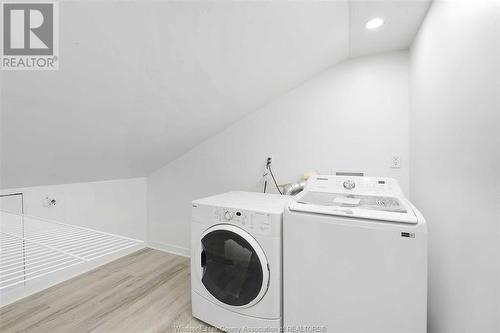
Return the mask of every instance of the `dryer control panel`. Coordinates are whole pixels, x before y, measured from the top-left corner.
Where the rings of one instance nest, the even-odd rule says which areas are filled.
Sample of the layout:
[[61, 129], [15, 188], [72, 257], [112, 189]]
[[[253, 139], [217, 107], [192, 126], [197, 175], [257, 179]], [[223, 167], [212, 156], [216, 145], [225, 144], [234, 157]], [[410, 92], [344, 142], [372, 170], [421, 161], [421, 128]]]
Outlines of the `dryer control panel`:
[[214, 208], [214, 219], [222, 223], [227, 223], [236, 225], [254, 234], [271, 235], [272, 221], [270, 214], [261, 212], [250, 211], [239, 209], [219, 207]]

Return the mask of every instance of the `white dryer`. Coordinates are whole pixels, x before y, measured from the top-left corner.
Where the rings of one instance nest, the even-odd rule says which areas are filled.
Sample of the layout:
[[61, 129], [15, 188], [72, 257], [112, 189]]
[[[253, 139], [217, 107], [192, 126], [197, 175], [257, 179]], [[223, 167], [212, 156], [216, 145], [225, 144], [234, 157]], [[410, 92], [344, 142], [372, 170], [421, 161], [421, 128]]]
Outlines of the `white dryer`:
[[284, 327], [308, 326], [319, 327], [333, 333], [421, 333], [426, 332], [427, 298], [427, 230], [425, 220], [415, 207], [405, 198], [398, 184], [394, 179], [373, 177], [315, 176], [309, 179], [305, 189], [292, 200], [284, 214], [283, 236], [284, 274]]
[[254, 328], [279, 329], [282, 325], [282, 286], [281, 282], [282, 272], [282, 219], [284, 208], [290, 199], [286, 196], [249, 192], [229, 192], [192, 202], [191, 249], [191, 268], [192, 308], [193, 316], [225, 331], [234, 331], [234, 328]]

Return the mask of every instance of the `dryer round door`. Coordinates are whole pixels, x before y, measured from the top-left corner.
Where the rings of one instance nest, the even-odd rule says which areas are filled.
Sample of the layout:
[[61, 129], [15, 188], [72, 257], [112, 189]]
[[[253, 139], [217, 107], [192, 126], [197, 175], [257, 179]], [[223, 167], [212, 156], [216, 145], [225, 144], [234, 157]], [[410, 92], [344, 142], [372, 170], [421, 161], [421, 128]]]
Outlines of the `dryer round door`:
[[201, 269], [201, 281], [205, 288], [216, 300], [225, 305], [233, 307], [249, 307], [259, 302], [267, 291], [269, 280], [269, 266], [263, 250], [255, 239], [248, 233], [242, 229], [232, 225], [220, 224], [207, 229], [202, 235], [199, 257]]

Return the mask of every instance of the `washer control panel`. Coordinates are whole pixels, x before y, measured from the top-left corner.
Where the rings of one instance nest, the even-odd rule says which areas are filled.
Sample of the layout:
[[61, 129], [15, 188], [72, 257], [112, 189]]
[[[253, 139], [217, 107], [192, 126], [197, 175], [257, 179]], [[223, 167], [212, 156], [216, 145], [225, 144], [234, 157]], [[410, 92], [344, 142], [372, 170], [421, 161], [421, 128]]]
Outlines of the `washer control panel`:
[[227, 223], [236, 225], [252, 233], [256, 234], [269, 235], [271, 232], [271, 219], [270, 214], [252, 211], [248, 211], [239, 209], [219, 207], [214, 208], [214, 214], [213, 218], [219, 222], [223, 223]]
[[402, 191], [397, 183], [394, 179], [382, 177], [333, 176], [329, 175], [315, 175], [309, 179], [306, 186], [309, 191], [320, 191], [336, 193], [344, 193], [366, 195], [376, 195], [397, 196], [402, 195]]

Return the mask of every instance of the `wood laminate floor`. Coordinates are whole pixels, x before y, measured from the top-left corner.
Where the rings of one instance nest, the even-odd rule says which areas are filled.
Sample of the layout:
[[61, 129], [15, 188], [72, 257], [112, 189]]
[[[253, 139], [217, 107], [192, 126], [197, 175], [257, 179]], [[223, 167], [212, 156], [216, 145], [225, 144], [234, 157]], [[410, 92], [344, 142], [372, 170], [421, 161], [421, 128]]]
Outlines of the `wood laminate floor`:
[[192, 317], [191, 311], [189, 259], [148, 248], [124, 257], [84, 274], [0, 309], [0, 332], [68, 332], [73, 333], [92, 332], [215, 332], [216, 330]]

